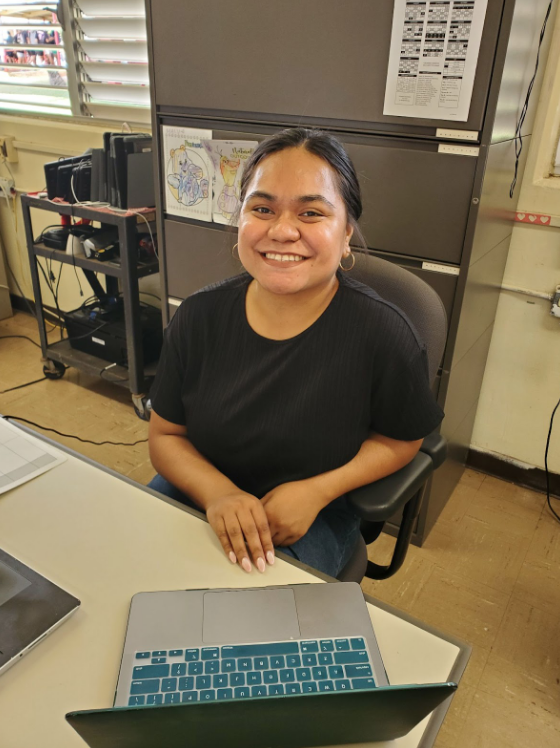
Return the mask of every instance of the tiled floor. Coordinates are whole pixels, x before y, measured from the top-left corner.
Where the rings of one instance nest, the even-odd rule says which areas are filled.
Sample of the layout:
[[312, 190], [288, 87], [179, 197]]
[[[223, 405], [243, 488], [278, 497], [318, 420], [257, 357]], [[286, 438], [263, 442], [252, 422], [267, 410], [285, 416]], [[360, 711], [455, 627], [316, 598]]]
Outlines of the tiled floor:
[[[472, 657], [436, 743], [436, 748], [542, 748], [560, 745], [560, 524], [549, 515], [544, 496], [468, 469], [422, 549], [411, 547], [403, 568], [392, 579], [382, 582], [363, 581], [364, 591], [469, 642], [474, 647]], [[18, 415], [48, 426], [89, 439], [132, 442], [147, 437], [147, 425], [135, 416], [127, 390], [70, 369], [59, 381], [45, 381], [0, 396], [0, 413]], [[48, 434], [84, 454], [140, 482], [147, 482], [153, 474], [145, 442], [134, 447], [95, 446]], [[0, 391], [43, 376], [39, 350], [23, 339], [0, 340]], [[13, 319], [0, 322], [0, 335], [23, 334], [37, 339], [35, 320], [19, 313]], [[383, 560], [394, 540], [383, 534], [373, 547], [376, 560]]]

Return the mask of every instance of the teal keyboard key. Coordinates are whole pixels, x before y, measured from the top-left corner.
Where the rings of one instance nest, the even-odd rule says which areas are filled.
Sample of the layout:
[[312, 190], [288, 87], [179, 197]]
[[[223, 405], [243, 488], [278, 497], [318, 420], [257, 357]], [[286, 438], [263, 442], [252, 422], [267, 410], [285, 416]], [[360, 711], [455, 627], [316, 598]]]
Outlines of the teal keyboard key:
[[169, 650], [169, 656], [172, 657], [182, 657], [183, 655], [183, 649], [175, 649], [173, 650]]
[[164, 678], [161, 683], [161, 692], [172, 692], [177, 690], [177, 678]]
[[238, 687], [234, 689], [234, 694], [235, 698], [246, 698], [250, 696], [250, 691], [249, 687], [245, 686], [241, 686], [243, 687]]
[[279, 671], [280, 679], [281, 682], [284, 683], [295, 682], [295, 673], [293, 669], [284, 669]]
[[216, 694], [215, 690], [211, 689], [207, 690], [202, 690], [200, 693], [200, 701], [211, 701], [216, 700]]
[[301, 692], [301, 685], [298, 683], [288, 683], [285, 687], [285, 691], [287, 695], [296, 694], [300, 694]]
[[298, 642], [281, 642], [279, 643], [263, 643], [248, 645], [221, 646], [221, 653], [222, 658], [231, 658], [267, 656], [275, 655], [298, 654]]
[[185, 650], [185, 661], [194, 661], [199, 660], [199, 649], [189, 649]]
[[317, 653], [319, 650], [319, 644], [315, 641], [305, 641], [300, 643], [301, 651], [303, 653]]
[[219, 673], [220, 669], [220, 662], [213, 660], [209, 660], [205, 662], [204, 669], [204, 674], [212, 674]]
[[150, 658], [151, 654], [150, 652], [137, 652], [135, 656], [137, 660], [138, 659], [146, 659]]
[[217, 690], [217, 700], [222, 700], [229, 699], [233, 698], [233, 689], [231, 688], [221, 688]]
[[251, 688], [251, 696], [253, 697], [266, 696], [267, 694], [267, 690], [266, 686], [262, 685], [256, 685]]
[[155, 693], [159, 692], [160, 688], [160, 683], [159, 679], [151, 679], [149, 680], [133, 680], [131, 684], [130, 695], [139, 695], [146, 694]]
[[167, 661], [166, 657], [152, 657], [151, 662], [153, 664], [162, 664], [167, 662]]
[[161, 705], [163, 702], [163, 695], [158, 693], [159, 694], [152, 694], [148, 695], [146, 699], [146, 703], [149, 705]]
[[270, 657], [270, 667], [273, 668], [277, 669], [284, 668], [285, 666], [285, 657], [282, 655], [276, 655], [278, 656], [274, 656]]
[[188, 667], [188, 674], [191, 675], [199, 675], [203, 673], [203, 663], [201, 662], [189, 662]]
[[268, 657], [255, 657], [254, 660], [254, 668], [257, 670], [268, 670], [269, 668], [269, 661]]
[[320, 643], [320, 651], [323, 652], [330, 652], [334, 651], [334, 644], [332, 640], [321, 640]]
[[275, 685], [270, 685], [269, 688], [269, 695], [272, 696], [280, 695], [284, 695], [284, 686], [281, 684], [277, 684]]
[[352, 651], [348, 652], [336, 652], [334, 655], [334, 660], [335, 664], [350, 664], [367, 663], [369, 662], [368, 653], [365, 651]]
[[165, 650], [159, 650], [157, 651], [152, 651], [152, 657], [166, 657], [167, 655], [167, 651]]
[[317, 664], [317, 655], [315, 654], [304, 654], [306, 655], [302, 655], [302, 662], [303, 666], [311, 667], [312, 666], [316, 666]]
[[171, 666], [171, 676], [180, 677], [186, 675], [186, 671], [187, 667], [186, 663], [176, 663]]
[[352, 688], [356, 690], [371, 689], [377, 687], [373, 678], [356, 678], [351, 680]]
[[234, 672], [236, 669], [236, 660], [232, 659], [226, 659], [222, 661], [222, 672], [226, 673], [227, 672]]
[[166, 693], [164, 699], [164, 703], [167, 704], [176, 704], [181, 703], [181, 694], [177, 692], [172, 692], [174, 693]]
[[205, 689], [209, 689], [211, 684], [211, 677], [206, 675], [201, 675], [196, 677], [196, 689], [199, 690]]
[[131, 706], [136, 706], [143, 705], [145, 702], [145, 696], [141, 695], [135, 695], [137, 696], [133, 696], [129, 697], [128, 705]]
[[228, 674], [218, 674], [213, 676], [212, 683], [212, 688], [223, 688], [228, 686]]
[[335, 647], [336, 651], [345, 651], [350, 650], [350, 643], [348, 639], [336, 639], [335, 642]]
[[[344, 678], [344, 667], [337, 665], [333, 665], [328, 667], [329, 677], [332, 679], [340, 679]], [[352, 667], [354, 666], [349, 666]]]
[[309, 668], [296, 668], [296, 677], [298, 682], [308, 681], [312, 678], [311, 671]]
[[352, 638], [351, 641], [351, 646], [352, 650], [364, 650], [365, 648], [365, 642], [363, 638]]
[[278, 681], [278, 671], [274, 670], [270, 670], [263, 673], [263, 677], [264, 683], [269, 684], [277, 683]]
[[301, 667], [301, 659], [299, 655], [291, 655], [286, 658], [286, 666], [289, 668]]
[[252, 663], [252, 659], [250, 658], [242, 658], [237, 661], [237, 667], [239, 671], [248, 671], [253, 669]]
[[318, 666], [320, 667], [316, 667], [312, 668], [313, 678], [313, 679], [318, 681], [327, 679], [327, 668], [322, 666]]
[[345, 674], [347, 678], [365, 677], [369, 677], [373, 675], [370, 664], [360, 664], [356, 665], [345, 665]]
[[319, 665], [332, 665], [333, 661], [333, 655], [329, 652], [325, 653], [322, 653], [318, 655], [318, 661]]
[[316, 683], [312, 681], [308, 681], [301, 684], [303, 693], [308, 693], [317, 692], [318, 690], [317, 683]]
[[259, 686], [262, 682], [262, 676], [261, 672], [252, 672], [247, 674], [247, 685], [254, 686]]
[[342, 680], [335, 680], [335, 689], [336, 691], [347, 690], [351, 690], [351, 684], [349, 680], [345, 679], [340, 679]]
[[198, 700], [198, 692], [196, 691], [186, 691], [182, 693], [182, 698], [181, 696], [182, 703], [193, 702], [199, 701]]
[[211, 648], [202, 648], [201, 653], [201, 659], [206, 660], [219, 659], [219, 648], [215, 647]]
[[170, 665], [166, 664], [164, 665], [157, 665], [135, 666], [133, 669], [133, 679], [158, 678], [169, 676]]
[[245, 686], [245, 673], [231, 673], [229, 677], [230, 677], [230, 686]]
[[190, 691], [194, 689], [194, 677], [189, 676], [183, 677], [178, 679], [178, 689], [181, 691]]
[[329, 680], [324, 680], [326, 681], [319, 681], [318, 683], [319, 691], [321, 692], [334, 691], [334, 685], [333, 681]]

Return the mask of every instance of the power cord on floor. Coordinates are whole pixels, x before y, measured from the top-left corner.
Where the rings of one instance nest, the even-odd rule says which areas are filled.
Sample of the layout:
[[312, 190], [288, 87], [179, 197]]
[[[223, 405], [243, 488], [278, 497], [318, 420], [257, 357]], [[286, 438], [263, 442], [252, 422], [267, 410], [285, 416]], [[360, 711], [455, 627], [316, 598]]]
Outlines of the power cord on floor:
[[36, 423], [21, 417], [13, 415], [2, 415], [1, 417], [5, 419], [13, 419], [34, 426], [43, 430], [55, 433], [60, 436], [75, 439], [83, 443], [87, 443], [98, 446], [106, 445], [119, 446], [135, 446], [138, 444], [147, 442], [148, 438], [129, 443], [115, 442], [106, 440], [98, 442], [82, 438], [76, 435], [66, 433]]
[[0, 394], [5, 394], [10, 392], [16, 390], [35, 384], [42, 381], [44, 381], [48, 378], [46, 376], [42, 377], [42, 378], [35, 380], [22, 384], [0, 391]]
[[554, 418], [557, 410], [560, 405], [560, 400], [559, 400], [552, 413], [548, 432], [546, 444], [544, 461], [545, 465], [546, 485], [546, 489], [547, 501], [550, 511], [560, 523], [560, 517], [553, 508], [551, 503], [550, 488], [549, 478], [548, 461], [548, 453], [553, 425]]
[[41, 348], [41, 345], [29, 337], [21, 335], [0, 335], [0, 340], [5, 339], [11, 339], [9, 338], [16, 339], [23, 339], [27, 340], [37, 347]]

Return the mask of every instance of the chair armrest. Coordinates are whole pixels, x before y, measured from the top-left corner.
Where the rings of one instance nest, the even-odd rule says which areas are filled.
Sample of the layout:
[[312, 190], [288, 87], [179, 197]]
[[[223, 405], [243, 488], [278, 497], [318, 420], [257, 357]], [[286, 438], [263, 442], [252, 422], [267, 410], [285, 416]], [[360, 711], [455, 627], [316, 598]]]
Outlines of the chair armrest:
[[420, 450], [411, 462], [396, 472], [375, 482], [351, 491], [346, 495], [351, 506], [361, 519], [372, 522], [384, 522], [401, 509], [422, 487], [426, 482], [434, 468], [434, 464], [430, 456]]
[[434, 465], [434, 469], [440, 468], [447, 456], [447, 439], [438, 432], [433, 432], [433, 433], [424, 438], [420, 451], [430, 456]]

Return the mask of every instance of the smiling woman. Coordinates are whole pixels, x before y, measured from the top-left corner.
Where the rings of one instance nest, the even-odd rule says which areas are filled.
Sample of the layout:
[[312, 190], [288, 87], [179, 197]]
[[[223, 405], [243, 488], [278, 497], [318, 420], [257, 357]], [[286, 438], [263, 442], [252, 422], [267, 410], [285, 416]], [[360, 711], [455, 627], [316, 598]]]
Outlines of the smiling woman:
[[205, 512], [229, 560], [250, 573], [253, 562], [262, 573], [274, 560], [275, 546], [308, 564], [336, 577], [351, 555], [359, 535], [359, 521], [345, 499], [346, 492], [391, 474], [411, 461], [423, 438], [437, 426], [443, 415], [429, 389], [425, 348], [405, 315], [365, 286], [340, 273], [351, 259], [350, 240], [360, 234], [361, 196], [355, 170], [341, 143], [326, 133], [298, 128], [280, 132], [260, 144], [247, 163], [241, 186], [238, 247], [246, 273], [197, 292], [181, 305], [169, 327], [152, 394], [153, 415], [150, 424], [150, 455], [158, 474], [150, 486]]

